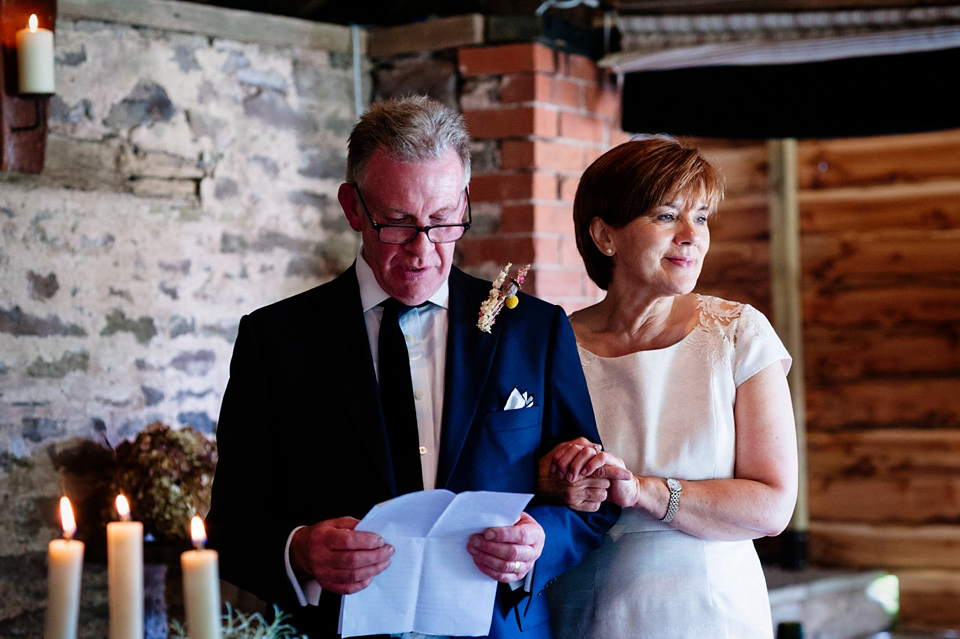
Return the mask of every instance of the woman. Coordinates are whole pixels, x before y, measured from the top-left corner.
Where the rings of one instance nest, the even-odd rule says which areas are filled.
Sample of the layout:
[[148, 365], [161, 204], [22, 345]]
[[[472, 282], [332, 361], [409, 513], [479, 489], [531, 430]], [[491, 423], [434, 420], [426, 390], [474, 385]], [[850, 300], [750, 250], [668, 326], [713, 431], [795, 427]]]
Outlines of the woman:
[[604, 449], [583, 439], [559, 445], [541, 462], [541, 490], [582, 511], [592, 511], [605, 499], [623, 506], [623, 516], [606, 537], [603, 546], [550, 588], [557, 632], [560, 637], [721, 638], [772, 638], [773, 631], [764, 578], [752, 539], [781, 532], [791, 517], [797, 491], [797, 456], [793, 416], [786, 375], [791, 359], [766, 318], [751, 306], [693, 293], [710, 241], [708, 225], [722, 196], [722, 178], [698, 152], [664, 136], [626, 142], [601, 156], [584, 173], [575, 198], [574, 215], [578, 247], [590, 276], [607, 294], [601, 302], [571, 315]]

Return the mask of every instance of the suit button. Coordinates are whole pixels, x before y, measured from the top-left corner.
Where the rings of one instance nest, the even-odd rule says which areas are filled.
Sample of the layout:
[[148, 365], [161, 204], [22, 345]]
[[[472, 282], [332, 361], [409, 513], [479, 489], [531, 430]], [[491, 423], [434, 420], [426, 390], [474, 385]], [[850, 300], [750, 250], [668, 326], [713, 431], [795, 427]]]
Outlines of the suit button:
[[426, 455], [427, 453], [427, 448], [423, 446], [420, 446], [419, 449], [419, 453], [422, 455]]

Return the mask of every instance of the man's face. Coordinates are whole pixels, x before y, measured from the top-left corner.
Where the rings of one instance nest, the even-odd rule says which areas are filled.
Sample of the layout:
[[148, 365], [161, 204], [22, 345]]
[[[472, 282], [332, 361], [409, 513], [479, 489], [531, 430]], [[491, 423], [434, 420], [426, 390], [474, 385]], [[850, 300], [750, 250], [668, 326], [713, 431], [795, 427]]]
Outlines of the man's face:
[[358, 184], [363, 200], [369, 208], [366, 215], [355, 190], [348, 184], [340, 185], [339, 199], [352, 228], [362, 234], [364, 256], [382, 289], [402, 303], [413, 306], [424, 302], [439, 288], [450, 272], [455, 243], [432, 243], [422, 231], [408, 244], [388, 244], [380, 241], [370, 219], [379, 224], [428, 226], [460, 223], [466, 209], [466, 202], [463, 166], [454, 150], [449, 150], [443, 159], [409, 163], [399, 162], [378, 151], [372, 155], [366, 167], [364, 184]]

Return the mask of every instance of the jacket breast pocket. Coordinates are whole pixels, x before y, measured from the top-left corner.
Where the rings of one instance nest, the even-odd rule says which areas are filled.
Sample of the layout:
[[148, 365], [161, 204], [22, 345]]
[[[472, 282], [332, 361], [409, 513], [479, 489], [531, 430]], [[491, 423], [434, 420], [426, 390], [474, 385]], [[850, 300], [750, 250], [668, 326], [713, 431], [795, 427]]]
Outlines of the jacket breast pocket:
[[504, 431], [517, 430], [529, 428], [539, 427], [541, 423], [542, 410], [540, 406], [535, 405], [528, 407], [509, 410], [504, 410], [486, 414], [485, 419], [488, 429], [495, 431]]
[[536, 454], [540, 445], [542, 430], [542, 409], [539, 405], [530, 407], [489, 413], [484, 416], [485, 423], [481, 433], [482, 440], [478, 449], [484, 451], [486, 489], [510, 492], [532, 492], [536, 478], [537, 459]]

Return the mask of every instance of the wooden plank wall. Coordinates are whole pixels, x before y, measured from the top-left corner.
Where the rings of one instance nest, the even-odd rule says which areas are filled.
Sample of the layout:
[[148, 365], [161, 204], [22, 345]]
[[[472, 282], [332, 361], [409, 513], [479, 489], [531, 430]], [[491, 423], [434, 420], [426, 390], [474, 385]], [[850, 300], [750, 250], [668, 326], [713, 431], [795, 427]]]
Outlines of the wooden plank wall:
[[[798, 144], [808, 442], [811, 560], [817, 565], [889, 569], [901, 579], [901, 624], [906, 627], [960, 628], [960, 130], [874, 138], [802, 141]], [[728, 177], [728, 195], [712, 228], [713, 242], [698, 290], [752, 303], [769, 315], [765, 144], [697, 140]]]

